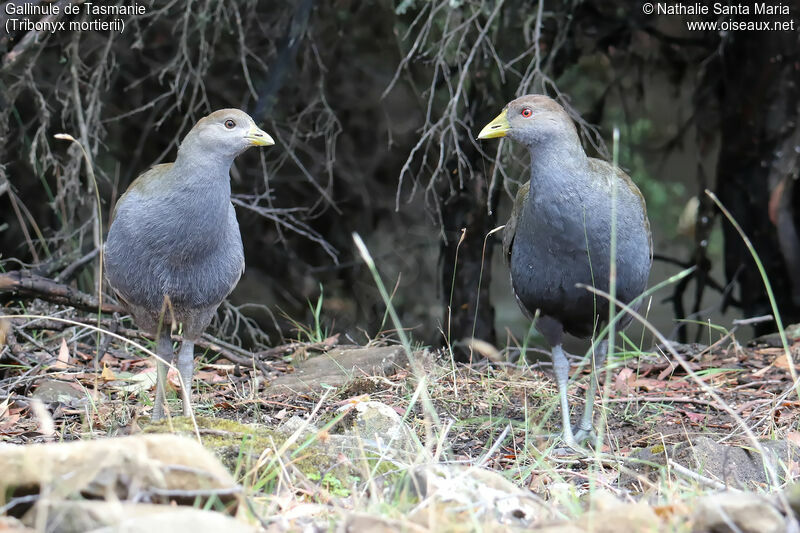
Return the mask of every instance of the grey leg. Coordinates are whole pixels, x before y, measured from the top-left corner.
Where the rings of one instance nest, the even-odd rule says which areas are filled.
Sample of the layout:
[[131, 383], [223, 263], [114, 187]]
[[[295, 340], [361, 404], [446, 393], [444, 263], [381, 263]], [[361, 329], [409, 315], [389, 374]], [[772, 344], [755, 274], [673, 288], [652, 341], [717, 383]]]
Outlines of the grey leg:
[[562, 437], [566, 445], [572, 448], [577, 448], [570, 422], [569, 414], [569, 407], [567, 395], [567, 389], [569, 377], [569, 371], [570, 367], [569, 362], [564, 353], [561, 344], [557, 344], [551, 348], [551, 356], [558, 388], [560, 402], [562, 415]]
[[[152, 422], [162, 419], [165, 413], [165, 390], [168, 366], [160, 360], [157, 363], [157, 373], [156, 396], [151, 418]], [[163, 360], [172, 362], [174, 355], [169, 329], [168, 327], [163, 327], [159, 335], [156, 347], [156, 352]]]
[[569, 418], [570, 414], [567, 394], [570, 366], [562, 347], [563, 327], [561, 323], [556, 320], [546, 316], [541, 316], [536, 323], [536, 327], [542, 334], [551, 346], [551, 357], [559, 393], [562, 419], [562, 438], [565, 444], [571, 448], [577, 449], [578, 447], [575, 441]]
[[589, 387], [586, 394], [584, 411], [579, 423], [577, 432], [575, 436], [576, 440], [581, 443], [590, 438], [592, 433], [593, 413], [593, 407], [595, 399], [595, 395], [599, 384], [597, 374], [598, 370], [602, 370], [606, 359], [608, 348], [608, 340], [603, 340], [598, 345], [593, 358]]
[[193, 372], [194, 352], [194, 343], [184, 339], [181, 345], [178, 356], [177, 365], [181, 377], [183, 388], [182, 394], [183, 412], [184, 416], [191, 416], [191, 396]]

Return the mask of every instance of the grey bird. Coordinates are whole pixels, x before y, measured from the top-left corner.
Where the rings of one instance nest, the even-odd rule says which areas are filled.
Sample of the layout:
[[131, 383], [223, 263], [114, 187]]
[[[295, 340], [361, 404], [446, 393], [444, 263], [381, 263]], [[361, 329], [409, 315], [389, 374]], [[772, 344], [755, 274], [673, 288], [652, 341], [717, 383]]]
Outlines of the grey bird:
[[[652, 238], [643, 196], [627, 174], [607, 162], [586, 156], [573, 122], [563, 107], [548, 96], [527, 95], [510, 102], [500, 115], [480, 131], [479, 139], [507, 137], [527, 147], [530, 155], [530, 181], [520, 188], [503, 235], [503, 251], [510, 268], [512, 286], [519, 306], [530, 320], [539, 312], [536, 327], [551, 346], [551, 356], [559, 392], [562, 420], [562, 439], [567, 446], [577, 448], [592, 435], [593, 406], [597, 383], [596, 370], [604, 365], [609, 340], [602, 340], [593, 354], [593, 365], [583, 413], [576, 432], [571, 427], [567, 394], [569, 363], [561, 346], [564, 332], [583, 338], [590, 337], [608, 318], [608, 303], [579, 285], [592, 286], [608, 292], [611, 267], [611, 236], [612, 190], [616, 187], [616, 297], [620, 302], [630, 303], [645, 290], [652, 262]], [[632, 318], [626, 314], [619, 320], [619, 329], [624, 328]]]
[[[190, 414], [189, 400], [193, 373], [194, 343], [209, 324], [219, 305], [235, 287], [244, 269], [244, 255], [239, 227], [231, 200], [230, 169], [236, 157], [252, 146], [267, 146], [275, 144], [269, 135], [257, 127], [249, 115], [239, 109], [221, 109], [201, 118], [181, 142], [175, 162], [154, 166], [135, 179], [117, 202], [104, 249], [105, 272], [108, 283], [141, 329], [157, 336], [157, 354], [171, 363], [174, 357], [170, 330], [181, 324], [183, 339], [176, 363], [184, 388], [183, 414]], [[167, 365], [159, 361], [157, 365], [157, 390], [151, 419], [158, 420], [164, 416], [165, 386]]]

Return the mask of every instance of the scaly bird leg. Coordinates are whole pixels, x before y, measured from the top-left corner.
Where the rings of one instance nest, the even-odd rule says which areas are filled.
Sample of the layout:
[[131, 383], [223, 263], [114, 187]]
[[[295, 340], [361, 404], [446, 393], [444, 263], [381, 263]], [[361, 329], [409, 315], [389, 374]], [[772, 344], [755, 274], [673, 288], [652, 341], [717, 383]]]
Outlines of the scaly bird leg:
[[[156, 396], [151, 418], [152, 422], [162, 419], [165, 413], [165, 390], [168, 367], [162, 360], [157, 360], [157, 373]], [[174, 355], [170, 332], [168, 326], [162, 326], [156, 345], [156, 353], [165, 361], [172, 362]]]
[[184, 416], [191, 416], [191, 398], [193, 371], [194, 355], [194, 343], [187, 340], [183, 340], [178, 354], [177, 367], [181, 377], [183, 389], [182, 396], [183, 412]]
[[567, 446], [575, 450], [581, 450], [575, 440], [570, 421], [570, 414], [567, 393], [570, 365], [562, 347], [563, 331], [563, 326], [559, 321], [547, 316], [540, 316], [535, 325], [537, 329], [545, 338], [551, 346], [551, 358], [558, 388], [562, 419], [562, 439]]
[[593, 408], [595, 399], [595, 395], [598, 387], [598, 370], [603, 370], [608, 350], [608, 340], [604, 339], [598, 344], [596, 352], [594, 354], [590, 376], [590, 382], [586, 393], [584, 410], [578, 426], [578, 430], [575, 434], [576, 441], [581, 444], [592, 437], [593, 431]]
[[569, 407], [567, 395], [567, 390], [570, 365], [560, 343], [553, 346], [551, 350], [551, 356], [558, 389], [561, 408], [562, 420], [562, 437], [565, 444], [571, 448], [576, 449], [580, 449], [575, 440], [570, 422], [569, 413]]

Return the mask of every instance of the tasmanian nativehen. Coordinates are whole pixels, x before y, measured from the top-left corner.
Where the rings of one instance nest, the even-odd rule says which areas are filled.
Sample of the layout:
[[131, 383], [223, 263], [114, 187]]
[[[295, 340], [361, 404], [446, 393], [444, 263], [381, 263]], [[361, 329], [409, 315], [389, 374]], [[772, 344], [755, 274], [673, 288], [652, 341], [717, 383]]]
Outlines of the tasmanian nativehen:
[[[584, 410], [575, 433], [571, 427], [567, 391], [569, 363], [561, 346], [564, 332], [583, 338], [590, 337], [608, 318], [608, 304], [581, 285], [593, 286], [608, 292], [611, 267], [612, 190], [616, 189], [616, 297], [621, 302], [630, 303], [645, 290], [652, 262], [652, 240], [644, 199], [628, 175], [606, 162], [586, 156], [573, 122], [563, 107], [547, 96], [527, 95], [510, 102], [500, 115], [480, 131], [479, 139], [507, 137], [527, 147], [530, 155], [530, 181], [519, 188], [510, 219], [504, 228], [503, 241], [504, 254], [509, 265], [513, 290], [523, 312], [531, 319], [539, 312], [536, 326], [551, 346], [551, 357], [559, 391], [562, 419], [562, 436], [566, 445], [576, 448], [590, 437], [592, 430], [593, 404], [597, 385], [596, 370], [604, 364], [608, 348], [607, 339], [601, 340], [595, 353]], [[630, 315], [624, 315], [619, 322], [620, 330], [630, 322]]]
[[[244, 269], [243, 247], [238, 224], [231, 200], [230, 169], [236, 157], [252, 146], [267, 146], [275, 144], [269, 135], [257, 127], [249, 115], [239, 109], [222, 109], [200, 119], [181, 142], [175, 162], [156, 165], [139, 176], [117, 202], [104, 250], [105, 270], [109, 284], [141, 328], [157, 337], [157, 354], [167, 361], [173, 362], [174, 354], [170, 335], [173, 327], [182, 326], [183, 341], [177, 356], [177, 365], [184, 388], [183, 413], [189, 415], [193, 370], [194, 342], [207, 327], [219, 305], [235, 287]], [[164, 416], [166, 365], [159, 361], [157, 365], [157, 391], [151, 419], [156, 420]]]

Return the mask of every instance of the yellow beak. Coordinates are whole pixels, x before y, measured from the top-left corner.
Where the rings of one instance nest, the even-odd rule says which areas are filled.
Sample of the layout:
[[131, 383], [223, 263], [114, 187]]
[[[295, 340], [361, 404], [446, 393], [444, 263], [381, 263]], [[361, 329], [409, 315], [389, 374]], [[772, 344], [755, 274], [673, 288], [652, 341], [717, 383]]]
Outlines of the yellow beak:
[[274, 141], [272, 137], [268, 134], [259, 128], [257, 126], [253, 125], [245, 136], [245, 138], [249, 141], [251, 145], [258, 146], [267, 146], [274, 145]]
[[496, 118], [484, 127], [478, 135], [478, 139], [486, 139], [504, 137], [510, 129], [507, 114], [507, 110], [504, 109]]

